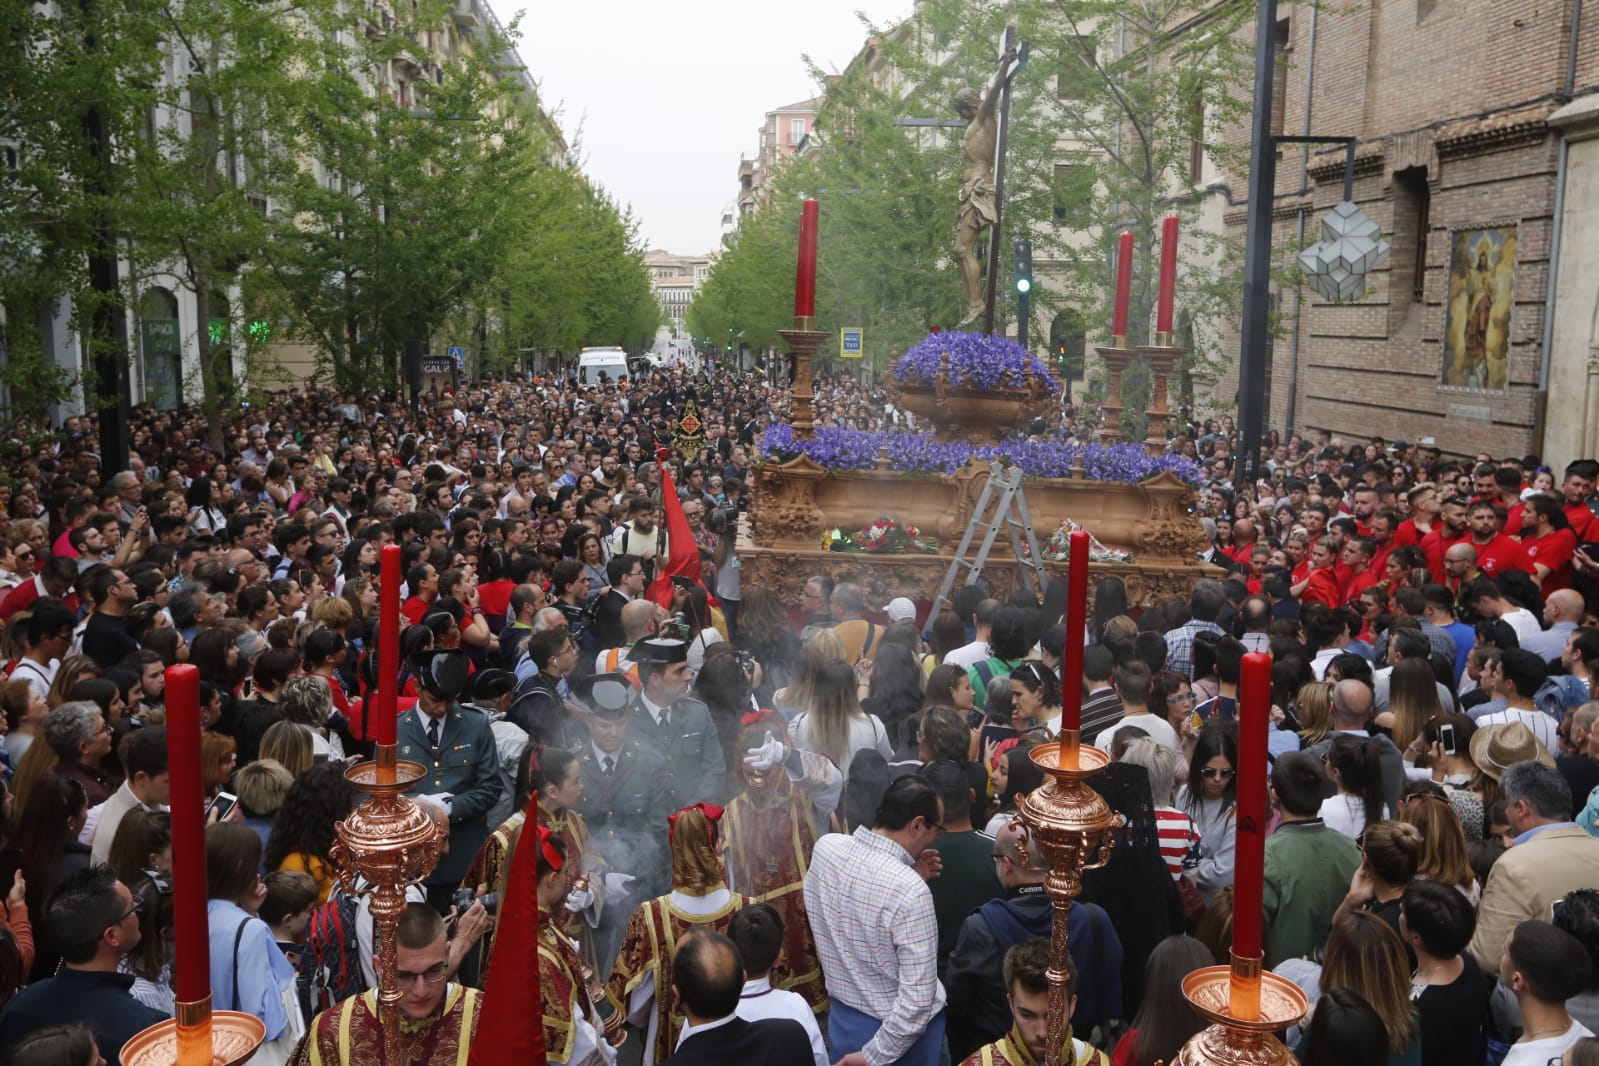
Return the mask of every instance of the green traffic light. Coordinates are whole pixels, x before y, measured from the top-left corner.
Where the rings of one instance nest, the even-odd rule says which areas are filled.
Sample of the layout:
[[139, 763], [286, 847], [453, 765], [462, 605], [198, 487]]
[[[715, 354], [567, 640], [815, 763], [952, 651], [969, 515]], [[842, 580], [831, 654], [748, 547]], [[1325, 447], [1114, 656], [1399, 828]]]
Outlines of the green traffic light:
[[1031, 280], [1025, 277], [1016, 279], [1015, 285], [1018, 293], [1025, 294], [1029, 293], [1031, 288]]

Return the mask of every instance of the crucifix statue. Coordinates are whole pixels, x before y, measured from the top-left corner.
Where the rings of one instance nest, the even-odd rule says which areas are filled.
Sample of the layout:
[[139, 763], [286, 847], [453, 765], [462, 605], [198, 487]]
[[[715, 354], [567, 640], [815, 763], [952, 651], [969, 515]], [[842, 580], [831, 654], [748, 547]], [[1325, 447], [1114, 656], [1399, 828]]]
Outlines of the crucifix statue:
[[[1011, 81], [1024, 63], [1026, 46], [1017, 47], [1015, 27], [1007, 27], [999, 68], [986, 93], [973, 88], [962, 89], [953, 99], [953, 108], [968, 123], [963, 138], [963, 182], [959, 195], [956, 253], [967, 299], [967, 309], [961, 324], [968, 325], [984, 314], [984, 332], [991, 332], [995, 289], [993, 276], [1003, 192], [1005, 143], [1008, 124]], [[975, 248], [984, 230], [991, 230], [990, 277], [985, 300], [981, 268]]]

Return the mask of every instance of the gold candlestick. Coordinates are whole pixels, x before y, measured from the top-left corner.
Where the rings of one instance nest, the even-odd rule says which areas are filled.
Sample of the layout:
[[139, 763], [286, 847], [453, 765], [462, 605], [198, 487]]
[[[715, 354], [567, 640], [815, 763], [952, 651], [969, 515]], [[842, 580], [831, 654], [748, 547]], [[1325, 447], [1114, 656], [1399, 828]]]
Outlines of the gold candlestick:
[[1124, 371], [1137, 353], [1127, 345], [1125, 336], [1114, 337], [1115, 344], [1110, 347], [1096, 347], [1096, 351], [1105, 363], [1107, 369], [1106, 396], [1101, 405], [1104, 417], [1101, 436], [1105, 443], [1118, 443], [1121, 438], [1121, 416], [1124, 410], [1122, 399], [1122, 387]]
[[1308, 1008], [1308, 997], [1296, 984], [1273, 973], [1262, 971], [1260, 958], [1245, 959], [1234, 955], [1230, 966], [1212, 966], [1193, 971], [1183, 981], [1183, 993], [1195, 1010], [1214, 1023], [1191, 1038], [1172, 1061], [1172, 1066], [1293, 1066], [1299, 1061], [1287, 1047], [1272, 1034], [1296, 1023]]
[[790, 414], [790, 424], [798, 438], [809, 438], [813, 436], [812, 405], [813, 398], [811, 360], [814, 354], [832, 335], [828, 332], [814, 330], [814, 316], [796, 316], [794, 329], [778, 331], [793, 352], [796, 360], [794, 381], [790, 391], [792, 403]]
[[1106, 865], [1114, 847], [1113, 831], [1126, 823], [1086, 781], [1110, 762], [1107, 752], [1081, 744], [1079, 730], [1062, 730], [1057, 742], [1034, 748], [1029, 757], [1048, 779], [1043, 786], [1024, 796], [1018, 804], [1018, 815], [1030, 840], [1036, 840], [1050, 864], [1045, 886], [1051, 899], [1053, 915], [1050, 955], [1046, 1061], [1057, 1062], [1065, 1039], [1067, 1020], [1066, 993], [1070, 904], [1081, 893], [1081, 872]]
[[1166, 447], [1166, 426], [1171, 413], [1168, 404], [1168, 379], [1177, 362], [1188, 353], [1189, 349], [1173, 346], [1171, 333], [1157, 333], [1155, 337], [1156, 345], [1137, 348], [1137, 353], [1149, 363], [1151, 371], [1150, 401], [1146, 410], [1148, 430], [1145, 442], [1146, 453], [1152, 456], [1164, 454]]
[[406, 887], [421, 880], [436, 866], [444, 841], [432, 816], [402, 794], [424, 776], [426, 768], [415, 762], [396, 760], [396, 745], [386, 744], [378, 746], [375, 760], [350, 767], [345, 774], [352, 787], [371, 796], [336, 826], [337, 837], [331, 855], [342, 888], [349, 893], [368, 895], [379, 944], [379, 1018], [384, 1035], [386, 1061], [398, 1062], [399, 1001], [403, 997], [396, 980], [396, 927], [406, 904]]
[[180, 1002], [175, 1005], [175, 1016], [135, 1033], [120, 1049], [120, 1061], [127, 1066], [240, 1066], [252, 1056], [264, 1040], [265, 1028], [261, 1020], [249, 1014], [236, 1011], [213, 1011], [209, 994], [205, 999], [193, 1002]]

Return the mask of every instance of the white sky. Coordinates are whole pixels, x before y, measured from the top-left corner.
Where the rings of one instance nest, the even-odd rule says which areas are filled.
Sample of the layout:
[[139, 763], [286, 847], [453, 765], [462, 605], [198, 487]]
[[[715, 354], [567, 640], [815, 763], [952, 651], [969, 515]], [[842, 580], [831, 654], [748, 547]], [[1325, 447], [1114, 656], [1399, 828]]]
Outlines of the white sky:
[[[857, 13], [883, 28], [910, 14], [913, 0], [816, 0], [800, 5], [775, 4], [762, 0], [600, 0], [587, 3], [547, 3], [524, 11], [519, 52], [569, 141], [580, 140], [582, 170], [639, 218], [645, 244], [679, 254], [701, 254], [719, 246], [721, 209], [735, 197], [740, 154], [754, 157], [765, 111], [817, 95], [804, 57], [828, 72], [840, 71], [860, 49], [868, 34]], [[506, 22], [517, 14], [516, 0], [492, 0], [497, 14]]]

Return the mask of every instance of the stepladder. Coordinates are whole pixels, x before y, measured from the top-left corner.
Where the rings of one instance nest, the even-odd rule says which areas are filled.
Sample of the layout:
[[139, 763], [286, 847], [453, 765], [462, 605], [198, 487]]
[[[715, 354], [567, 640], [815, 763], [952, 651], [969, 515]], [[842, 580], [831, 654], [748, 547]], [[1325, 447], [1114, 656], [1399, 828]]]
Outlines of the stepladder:
[[991, 464], [990, 474], [980, 494], [956, 552], [942, 581], [929, 618], [934, 618], [948, 605], [956, 585], [971, 585], [977, 582], [1003, 529], [1016, 563], [1020, 581], [1036, 596], [1041, 596], [1048, 582], [1023, 488], [1024, 471], [1019, 467], [996, 463]]

